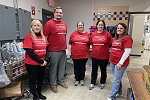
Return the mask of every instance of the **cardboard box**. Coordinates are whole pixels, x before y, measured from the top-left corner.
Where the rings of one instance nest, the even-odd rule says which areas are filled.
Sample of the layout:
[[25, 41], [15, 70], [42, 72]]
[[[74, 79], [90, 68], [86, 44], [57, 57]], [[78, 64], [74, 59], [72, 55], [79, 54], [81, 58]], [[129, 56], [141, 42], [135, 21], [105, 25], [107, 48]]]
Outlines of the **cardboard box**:
[[127, 90], [127, 100], [130, 100], [130, 94], [132, 91], [131, 87], [130, 89], [129, 87]]
[[145, 65], [143, 66], [144, 70], [144, 80], [146, 89], [150, 95], [150, 65]]
[[12, 81], [27, 73], [26, 68], [24, 62], [25, 61], [18, 61], [14, 62], [10, 64], [9, 63], [6, 67], [6, 72], [10, 80]]
[[7, 86], [3, 88], [0, 88], [0, 98], [6, 98], [11, 97], [22, 96], [23, 91], [22, 82], [20, 81], [15, 81], [13, 82]]

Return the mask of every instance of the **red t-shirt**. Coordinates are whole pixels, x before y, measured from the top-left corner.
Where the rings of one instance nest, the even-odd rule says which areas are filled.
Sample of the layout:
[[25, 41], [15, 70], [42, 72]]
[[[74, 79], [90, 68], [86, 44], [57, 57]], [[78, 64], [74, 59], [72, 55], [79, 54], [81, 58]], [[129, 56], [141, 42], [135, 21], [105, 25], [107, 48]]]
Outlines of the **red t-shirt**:
[[[110, 62], [115, 63], [113, 64], [118, 64], [124, 52], [125, 48], [132, 48], [132, 44], [133, 42], [132, 38], [128, 35], [127, 35], [122, 39], [120, 41], [119, 37], [117, 42], [117, 40], [114, 40], [112, 44], [112, 48], [110, 56]], [[129, 57], [128, 57], [123, 64], [123, 66], [128, 66], [129, 62]]]
[[49, 46], [49, 50], [52, 51], [57, 51], [66, 50], [67, 48], [66, 40], [67, 26], [65, 22], [61, 21], [57, 21], [53, 19], [52, 19], [48, 21], [47, 22], [44, 27], [44, 35], [48, 37]]
[[89, 33], [85, 32], [86, 33], [81, 33], [77, 31], [76, 31], [72, 33], [70, 37], [69, 43], [71, 46], [71, 56], [73, 59], [88, 58], [89, 58], [89, 54], [90, 42], [90, 37]]
[[109, 59], [109, 48], [111, 47], [112, 41], [112, 37], [110, 33], [106, 31], [104, 31], [101, 33], [97, 33], [97, 31], [93, 33], [92, 33], [91, 37], [92, 51], [92, 57], [100, 60], [104, 60]]
[[[36, 41], [35, 38], [34, 40], [31, 34], [27, 34], [24, 40], [23, 48], [29, 48], [33, 50], [40, 58], [44, 60], [46, 53], [46, 47], [48, 44], [48, 42], [45, 43], [42, 38], [41, 36], [37, 36], [37, 37]], [[25, 63], [32, 65], [39, 65], [41, 64], [37, 62], [33, 59], [26, 53], [25, 54], [25, 61], [24, 59]]]

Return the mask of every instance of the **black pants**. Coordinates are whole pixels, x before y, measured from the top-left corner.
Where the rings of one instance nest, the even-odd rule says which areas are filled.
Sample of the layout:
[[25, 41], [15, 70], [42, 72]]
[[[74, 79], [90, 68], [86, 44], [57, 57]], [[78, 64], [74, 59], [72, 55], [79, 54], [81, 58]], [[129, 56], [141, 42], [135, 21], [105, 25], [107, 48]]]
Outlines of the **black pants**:
[[73, 59], [74, 67], [74, 72], [76, 81], [84, 80], [86, 67], [86, 63], [88, 59], [89, 58], [86, 58], [82, 59]]
[[104, 60], [100, 60], [93, 58], [92, 59], [92, 67], [91, 80], [91, 84], [94, 84], [95, 86], [96, 83], [98, 72], [97, 73], [98, 69], [98, 64], [100, 67], [101, 71], [101, 75], [100, 82], [101, 84], [105, 84], [107, 76], [107, 71], [108, 59]]
[[39, 94], [41, 94], [42, 86], [43, 86], [43, 82], [45, 71], [45, 67], [43, 66], [37, 66], [26, 64], [25, 64], [29, 77], [29, 86], [30, 90], [33, 95], [33, 96]]

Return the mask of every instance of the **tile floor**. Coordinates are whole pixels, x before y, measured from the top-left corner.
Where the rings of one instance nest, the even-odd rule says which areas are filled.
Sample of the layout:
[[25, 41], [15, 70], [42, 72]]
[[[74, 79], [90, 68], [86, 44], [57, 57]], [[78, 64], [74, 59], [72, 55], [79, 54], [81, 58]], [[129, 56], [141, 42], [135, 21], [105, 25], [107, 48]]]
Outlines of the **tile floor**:
[[[113, 77], [110, 66], [108, 64], [107, 74], [108, 72], [106, 85], [104, 89], [100, 89], [99, 86], [99, 80], [100, 76], [99, 77], [98, 75], [97, 83], [96, 87], [92, 90], [90, 90], [89, 91], [88, 86], [90, 82], [91, 66], [90, 61], [89, 63], [88, 61], [87, 66], [85, 81], [85, 86], [74, 86], [74, 77], [73, 70], [72, 66], [68, 66], [67, 69], [69, 73], [65, 78], [65, 82], [68, 84], [69, 88], [67, 89], [65, 89], [60, 86], [58, 86], [58, 93], [54, 93], [50, 90], [49, 86], [45, 86], [43, 89], [43, 93], [46, 97], [47, 95], [47, 100], [107, 100], [107, 98], [110, 92], [111, 92], [111, 88]], [[150, 51], [145, 51], [143, 52], [141, 57], [137, 56], [131, 56], [131, 61], [129, 66], [127, 70], [135, 70], [140, 71], [138, 70], [143, 70], [143, 65], [149, 65], [150, 55]], [[123, 97], [121, 98], [116, 99], [119, 100], [126, 100], [127, 90], [128, 87], [130, 87], [129, 81], [127, 77], [127, 74], [125, 73], [122, 80], [123, 80]], [[99, 75], [100, 75], [100, 71], [99, 70]], [[72, 68], [69, 68], [70, 67]]]

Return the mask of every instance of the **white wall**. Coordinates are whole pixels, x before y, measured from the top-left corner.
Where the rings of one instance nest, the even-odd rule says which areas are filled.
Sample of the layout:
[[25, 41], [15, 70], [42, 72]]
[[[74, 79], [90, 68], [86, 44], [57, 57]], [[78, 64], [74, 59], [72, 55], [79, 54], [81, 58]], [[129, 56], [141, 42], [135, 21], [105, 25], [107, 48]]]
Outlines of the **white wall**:
[[[69, 27], [68, 31], [69, 33], [76, 29], [76, 24], [78, 20], [83, 20], [81, 21], [85, 22], [85, 28], [88, 32], [89, 31], [88, 27], [92, 25], [92, 22], [93, 12], [92, 12], [94, 7], [111, 6], [128, 6], [129, 4], [129, 10], [130, 12], [141, 11], [150, 11], [150, 0], [55, 0], [55, 4], [56, 6], [60, 5], [59, 6], [63, 7], [64, 11], [64, 18], [63, 18], [67, 23]], [[0, 4], [9, 6], [14, 7], [13, 1], [18, 1], [18, 8], [21, 8], [26, 10], [31, 11], [31, 6], [34, 6], [36, 10], [36, 15], [31, 17], [37, 19], [42, 19], [42, 8], [52, 11], [53, 11], [54, 8], [53, 7], [49, 7], [47, 3], [47, 0], [0, 0]]]
[[75, 23], [76, 24], [78, 20], [81, 20], [85, 22], [86, 30], [89, 31], [89, 29], [88, 29], [92, 24], [93, 12], [93, 8], [95, 7], [112, 6], [129, 6], [129, 11], [132, 12], [149, 11], [150, 11], [150, 0], [71, 0], [73, 1], [67, 0], [55, 0], [59, 3], [57, 5], [62, 7], [64, 10], [64, 18], [63, 18], [71, 28], [69, 29], [68, 30], [69, 34], [70, 33], [74, 30], [76, 29]]
[[33, 16], [32, 14], [32, 18], [39, 19], [43, 20], [42, 19], [42, 8], [46, 9], [50, 11], [53, 11], [53, 7], [49, 7], [47, 3], [47, 0], [18, 0], [18, 8], [27, 9], [25, 10], [31, 11], [31, 6], [34, 6], [36, 10], [35, 11], [35, 15]]
[[150, 10], [150, 9], [147, 8], [150, 6], [149, 3], [150, 5], [150, 0], [92, 0], [94, 1], [94, 5], [95, 7], [110, 6], [129, 6], [129, 10], [130, 12], [134, 12], [139, 11], [137, 12], [142, 11], [146, 11]]
[[[68, 26], [68, 31], [67, 40], [68, 40], [70, 35], [72, 31], [76, 30], [76, 23], [80, 20], [84, 22], [85, 24], [85, 30], [89, 32], [89, 28], [93, 23], [93, 8], [95, 7], [112, 6], [129, 6], [129, 11], [132, 12], [137, 12], [150, 11], [150, 0], [55, 0], [55, 6], [61, 6], [64, 10], [64, 15], [63, 20], [66, 21], [66, 22]], [[34, 6], [36, 10], [36, 14], [34, 17], [32, 14], [32, 18], [38, 19], [42, 19], [42, 8], [52, 11], [53, 11], [54, 8], [53, 7], [49, 7], [47, 3], [47, 0], [15, 0], [17, 1], [18, 1], [18, 8], [27, 9], [25, 10], [31, 11], [31, 6]], [[14, 6], [13, 2], [14, 0], [0, 0], [0, 4], [1, 4], [13, 7]]]
[[81, 20], [82, 21], [85, 23], [85, 30], [89, 32], [89, 28], [93, 23], [93, 11], [94, 7], [112, 6], [129, 6], [129, 11], [132, 12], [139, 12], [150, 11], [150, 0], [56, 0], [58, 4], [55, 6], [61, 6], [64, 10], [64, 18], [63, 16], [64, 21], [66, 21], [68, 25], [68, 34], [67, 39], [68, 39], [72, 31], [74, 31], [76, 29], [76, 25], [77, 21]]
[[0, 0], [0, 4], [5, 5], [12, 7], [14, 7], [13, 4], [13, 0]]
[[0, 0], [0, 4], [9, 6], [14, 7], [14, 1], [17, 1], [18, 7], [19, 8], [26, 9], [24, 10], [31, 11], [31, 6], [34, 6], [35, 8], [35, 15], [31, 15], [31, 17], [35, 19], [39, 19], [42, 20], [42, 8], [46, 9], [50, 11], [53, 11], [54, 7], [49, 7], [47, 1], [48, 0]]
[[[93, 9], [94, 7], [111, 6], [128, 6], [129, 4], [129, 11], [150, 11], [150, 5], [149, 7], [150, 1], [150, 0], [55, 0], [55, 6], [61, 6], [64, 10], [64, 15], [63, 19], [67, 22], [68, 26], [68, 32], [69, 34], [76, 29], [76, 25], [77, 21], [81, 20], [82, 21], [85, 23], [85, 30], [89, 32], [89, 28], [92, 24], [93, 13]], [[34, 6], [36, 10], [35, 13], [37, 14], [30, 16], [33, 18], [38, 19], [42, 19], [42, 8], [46, 9], [50, 11], [53, 11], [54, 8], [53, 7], [49, 7], [47, 3], [47, 0], [0, 0], [0, 4], [1, 4], [9, 6], [14, 7], [13, 1], [18, 1], [18, 8], [21, 8], [26, 10], [31, 11], [31, 6]]]
[[67, 40], [68, 40], [70, 35], [73, 31], [77, 29], [77, 22], [79, 21], [83, 21], [85, 25], [85, 30], [89, 32], [89, 28], [92, 24], [93, 23], [92, 18], [93, 18], [92, 14], [93, 15], [92, 11], [93, 11], [92, 7], [93, 3], [92, 5], [92, 0], [71, 0], [73, 1], [67, 0], [63, 0], [62, 2], [58, 2], [59, 1], [61, 0], [57, 0], [57, 2], [59, 3], [55, 6], [61, 6], [63, 9], [64, 15], [63, 20], [67, 23], [68, 27], [68, 33]]

